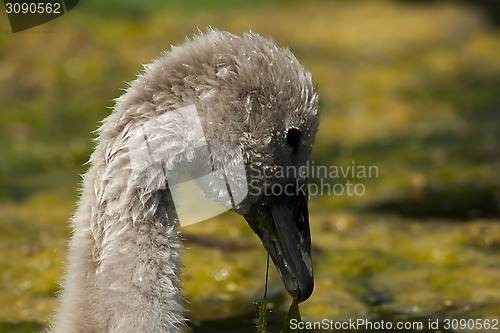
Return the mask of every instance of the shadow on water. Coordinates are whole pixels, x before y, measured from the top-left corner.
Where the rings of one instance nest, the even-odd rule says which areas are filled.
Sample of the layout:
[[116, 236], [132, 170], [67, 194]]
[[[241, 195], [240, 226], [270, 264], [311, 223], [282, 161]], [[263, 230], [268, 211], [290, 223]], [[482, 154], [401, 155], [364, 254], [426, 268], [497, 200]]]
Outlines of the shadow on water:
[[[500, 2], [496, 0], [474, 0], [476, 1], [461, 0], [460, 2], [464, 5], [474, 7], [482, 11], [484, 15], [488, 17], [491, 23], [497, 26], [500, 26]], [[441, 0], [400, 0], [398, 1], [409, 4], [421, 3], [425, 4], [445, 2], [446, 1]]]
[[[402, 332], [413, 333], [434, 333], [438, 332], [445, 333], [454, 333], [460, 331], [447, 328], [444, 318], [434, 314], [422, 316], [417, 316], [402, 312], [380, 308], [374, 308], [368, 320], [372, 324], [360, 324], [356, 327], [355, 322], [359, 319], [353, 319], [353, 323], [345, 322], [346, 327], [352, 327], [345, 329], [335, 329], [335, 322], [317, 329], [292, 330], [292, 332], [300, 332], [323, 333], [329, 332], [362, 333]], [[256, 333], [256, 313], [248, 313], [243, 315], [217, 320], [209, 320], [190, 323], [190, 327], [193, 333]], [[286, 313], [278, 311], [270, 311], [268, 314], [267, 333], [279, 333], [283, 329]], [[398, 324], [405, 328], [396, 329]], [[382, 322], [383, 328], [378, 326]], [[302, 323], [306, 324], [306, 320]]]
[[477, 184], [472, 184], [468, 185], [458, 185], [438, 187], [439, 186], [429, 187], [406, 196], [392, 200], [374, 204], [370, 208], [371, 210], [385, 212], [398, 212], [401, 216], [423, 218], [437, 218], [441, 217], [459, 219], [490, 218], [497, 218], [500, 214], [500, 186], [491, 185], [477, 186]]
[[25, 321], [23, 322], [0, 322], [0, 333], [26, 333], [39, 332], [46, 327], [40, 323], [31, 321]]
[[[193, 333], [257, 333], [256, 323], [257, 317], [256, 313], [248, 313], [243, 315], [216, 320], [208, 320], [189, 323]], [[267, 321], [268, 332], [280, 332], [285, 319], [285, 313], [273, 311], [268, 314]]]
[[[204, 318], [200, 320], [192, 320], [188, 323], [193, 333], [217, 333], [221, 332], [234, 333], [256, 333], [258, 317], [257, 315], [258, 307], [257, 303], [251, 304], [246, 300], [236, 300], [232, 301], [223, 301], [195, 303], [190, 303], [190, 311], [194, 316], [190, 316], [188, 311], [188, 317]], [[272, 308], [273, 310], [267, 312], [267, 328], [269, 332], [280, 332], [286, 317], [286, 313], [279, 310], [281, 305], [285, 305], [287, 299], [281, 288], [268, 290], [267, 303], [268, 309]], [[212, 319], [223, 313], [222, 318]]]
[[[418, 314], [389, 307], [390, 299], [380, 293], [373, 293], [365, 296], [361, 299], [368, 307], [368, 314], [363, 317], [351, 318], [352, 322], [363, 320], [365, 324], [358, 323], [357, 327], [352, 323], [347, 319], [337, 322], [327, 317], [313, 320], [302, 318], [304, 324], [316, 322], [318, 324], [325, 318], [331, 325], [309, 330], [305, 325], [303, 330], [289, 330], [294, 333], [303, 332], [319, 333], [332, 332], [358, 333], [406, 332], [433, 333], [437, 332], [446, 333], [454, 333], [459, 331], [448, 328], [445, 323], [445, 319], [452, 316], [457, 309], [453, 307], [443, 309], [434, 313]], [[244, 313], [215, 320], [209, 319], [189, 322], [189, 327], [193, 333], [257, 333], [257, 305], [254, 305], [255, 311], [248, 311]], [[283, 311], [289, 304], [289, 298], [285, 297], [284, 293], [273, 291], [267, 301], [272, 310], [268, 310], [267, 317], [267, 333], [280, 333], [284, 328], [287, 313]], [[227, 308], [236, 309], [242, 306], [240, 301], [224, 302], [208, 306], [194, 306], [193, 310], [200, 316], [204, 316], [204, 312], [211, 313], [216, 308]], [[345, 329], [335, 327], [335, 323], [344, 323]], [[397, 324], [404, 325], [404, 329], [396, 329]], [[379, 323], [383, 323], [384, 327], [376, 327]]]

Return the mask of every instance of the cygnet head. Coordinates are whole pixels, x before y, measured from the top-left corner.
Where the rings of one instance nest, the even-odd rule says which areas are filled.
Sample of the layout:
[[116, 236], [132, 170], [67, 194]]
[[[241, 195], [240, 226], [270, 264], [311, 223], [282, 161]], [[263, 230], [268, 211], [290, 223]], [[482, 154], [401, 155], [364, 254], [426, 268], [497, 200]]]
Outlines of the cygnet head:
[[[312, 270], [305, 167], [309, 159], [318, 124], [316, 89], [309, 72], [305, 70], [289, 50], [278, 46], [272, 41], [252, 32], [239, 36], [216, 30], [211, 30], [205, 34], [199, 34], [192, 39], [164, 54], [145, 67], [145, 72], [132, 82], [128, 90], [118, 101], [114, 112], [105, 123], [114, 125], [102, 127], [101, 136], [116, 137], [116, 132], [125, 132], [141, 123], [190, 105], [195, 106], [206, 141], [212, 148], [211, 163], [213, 169], [223, 169], [229, 164], [234, 163], [235, 151], [243, 158], [248, 193], [242, 201], [233, 206], [233, 210], [244, 216], [250, 226], [260, 238], [282, 277], [288, 292], [300, 302], [311, 296], [314, 284]], [[178, 162], [182, 157], [173, 160], [173, 150], [180, 152], [177, 156], [182, 156], [181, 140], [186, 147], [193, 144], [188, 133], [173, 133], [171, 124], [165, 124], [163, 143], [157, 146], [156, 156], [162, 155], [167, 166]], [[215, 185], [206, 190], [208, 196], [216, 196], [227, 189]], [[231, 182], [234, 175], [228, 170], [226, 182]], [[227, 150], [219, 147], [232, 147]]]

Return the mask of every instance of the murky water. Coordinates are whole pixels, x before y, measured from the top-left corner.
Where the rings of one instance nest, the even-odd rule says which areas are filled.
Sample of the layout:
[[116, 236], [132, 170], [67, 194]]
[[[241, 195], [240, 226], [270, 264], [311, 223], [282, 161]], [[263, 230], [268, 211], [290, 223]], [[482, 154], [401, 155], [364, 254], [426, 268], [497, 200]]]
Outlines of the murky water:
[[[310, 299], [300, 305], [303, 321], [331, 320], [335, 323], [365, 319], [372, 323], [372, 327], [360, 325], [354, 328], [336, 329], [328, 328], [303, 330], [303, 332], [469, 332], [491, 332], [487, 329], [461, 328], [459, 323], [477, 319], [481, 321], [500, 318], [498, 251], [500, 227], [496, 220], [481, 220], [458, 223], [454, 221], [404, 219], [393, 216], [338, 214], [325, 216], [320, 224], [319, 216], [313, 216], [314, 242], [317, 247], [314, 254], [316, 285], [315, 291]], [[257, 306], [251, 304], [253, 300], [258, 300], [262, 289], [264, 266], [243, 271], [243, 275], [235, 275], [231, 281], [239, 286], [244, 285], [248, 275], [256, 271], [257, 294], [250, 288], [238, 288], [243, 296], [223, 301], [206, 301], [197, 305], [197, 297], [193, 293], [191, 318], [202, 318], [191, 322], [193, 333], [226, 332], [256, 333]], [[268, 333], [279, 333], [283, 327], [290, 300], [284, 291], [278, 276], [271, 274], [271, 285], [268, 300], [271, 310], [268, 314]], [[238, 266], [238, 259], [250, 260], [250, 251], [255, 257], [255, 262], [264, 261], [264, 257], [257, 247], [252, 250], [241, 250], [232, 258]], [[218, 286], [218, 291], [208, 297], [220, 297], [220, 291], [232, 283], [228, 281]], [[215, 318], [214, 313], [224, 313], [224, 317], [214, 320], [204, 320], [208, 318]], [[192, 243], [191, 255], [196, 253], [196, 247]], [[399, 322], [405, 329], [396, 329]], [[247, 262], [240, 267], [249, 267]], [[204, 282], [197, 278], [197, 284]]]
[[[309, 332], [314, 333], [337, 332], [366, 332], [381, 333], [385, 332], [432, 333], [468, 332], [463, 330], [459, 330], [447, 329], [446, 327], [451, 326], [451, 322], [444, 321], [446, 319], [435, 316], [411, 316], [401, 313], [383, 313], [383, 310], [378, 313], [373, 313], [373, 315], [369, 320], [371, 324], [361, 325], [356, 327], [355, 323], [350, 324], [346, 322], [344, 327], [351, 326], [352, 329], [335, 329], [335, 323], [327, 323], [323, 324], [322, 328], [314, 329], [292, 330], [292, 332]], [[189, 323], [193, 333], [256, 333], [256, 313], [248, 313], [243, 315], [217, 320], [210, 320]], [[268, 333], [279, 333], [283, 329], [286, 313], [279, 311], [270, 311], [268, 314]], [[404, 329], [396, 329], [398, 324], [403, 325]], [[378, 329], [374, 327], [382, 327]]]

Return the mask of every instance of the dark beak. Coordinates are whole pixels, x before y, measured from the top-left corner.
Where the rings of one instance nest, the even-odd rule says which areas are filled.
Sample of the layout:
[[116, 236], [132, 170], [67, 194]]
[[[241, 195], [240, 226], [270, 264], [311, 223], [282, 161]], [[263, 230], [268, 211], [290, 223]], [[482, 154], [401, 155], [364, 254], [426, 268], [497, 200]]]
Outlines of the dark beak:
[[289, 195], [284, 193], [278, 197], [267, 197], [270, 202], [262, 203], [253, 208], [251, 212], [244, 217], [253, 230], [260, 238], [281, 276], [287, 290], [294, 299], [301, 302], [309, 298], [313, 291], [314, 285], [311, 256], [311, 243], [308, 213], [307, 193], [298, 193]]

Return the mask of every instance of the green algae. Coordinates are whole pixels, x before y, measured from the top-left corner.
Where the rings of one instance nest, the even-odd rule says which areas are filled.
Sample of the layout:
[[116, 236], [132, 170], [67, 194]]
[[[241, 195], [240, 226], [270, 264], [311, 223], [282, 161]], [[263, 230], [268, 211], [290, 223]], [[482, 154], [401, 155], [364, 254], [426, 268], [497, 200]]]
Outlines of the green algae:
[[[75, 205], [78, 176], [93, 147], [89, 134], [109, 111], [110, 101], [118, 95], [124, 81], [132, 80], [139, 67], [137, 63], [150, 61], [171, 43], [180, 42], [197, 28], [209, 25], [238, 32], [250, 28], [290, 45], [301, 61], [309, 66], [318, 85], [322, 117], [314, 152], [315, 163], [327, 165], [377, 165], [381, 173], [377, 179], [351, 179], [367, 186], [364, 196], [314, 196], [310, 202], [315, 290], [310, 299], [300, 305], [302, 319], [349, 319], [420, 320], [425, 322], [430, 318], [491, 318], [500, 316], [499, 298], [500, 226], [498, 206], [499, 172], [498, 89], [500, 82], [500, 44], [497, 31], [488, 26], [476, 12], [451, 4], [412, 7], [385, 1], [375, 2], [307, 3], [299, 1], [287, 6], [265, 7], [242, 11], [188, 15], [175, 12], [151, 14], [146, 21], [73, 17], [53, 22], [58, 38], [45, 34], [22, 34], [0, 40], [6, 64], [0, 70], [2, 108], [0, 123], [0, 332], [35, 332], [51, 320], [62, 275], [69, 236], [69, 220]], [[186, 236], [183, 255], [183, 292], [189, 302], [187, 315], [195, 324], [194, 332], [209, 332], [213, 324], [221, 332], [244, 326], [241, 332], [255, 332], [255, 302], [262, 296], [265, 250], [241, 217], [226, 213], [212, 220], [180, 229]], [[278, 332], [287, 318], [289, 298], [275, 269], [270, 267], [266, 330]]]
[[[499, 271], [495, 263], [500, 259], [499, 254], [491, 249], [477, 249], [476, 244], [478, 235], [470, 230], [480, 230], [486, 226], [494, 226], [499, 222], [482, 220], [459, 223], [449, 220], [431, 220], [425, 221], [402, 219], [394, 216], [356, 215], [358, 222], [348, 229], [340, 231], [334, 227], [329, 226], [326, 232], [324, 220], [322, 231], [317, 230], [317, 224], [313, 224], [313, 234], [320, 235], [313, 238], [316, 245], [330, 248], [315, 259], [315, 271], [319, 285], [323, 285], [322, 276], [328, 276], [327, 281], [332, 287], [320, 287], [321, 295], [313, 295], [310, 301], [306, 302], [302, 308], [303, 315], [319, 318], [336, 314], [336, 318], [346, 319], [353, 315], [369, 314], [376, 307], [421, 314], [437, 313], [445, 306], [455, 304], [474, 306], [497, 302], [500, 296]], [[336, 288], [347, 291], [349, 302], [333, 302], [334, 307], [338, 304], [339, 309], [331, 309], [332, 305], [326, 307], [315, 303], [332, 301], [323, 295], [326, 290], [331, 290]], [[364, 295], [383, 295], [380, 300], [370, 302]], [[494, 244], [498, 234], [488, 233], [488, 244]], [[334, 218], [329, 225], [339, 222]], [[330, 291], [332, 298], [339, 296]], [[338, 219], [345, 219], [343, 212]]]
[[295, 322], [299, 322], [302, 320], [300, 314], [299, 305], [297, 300], [293, 300], [287, 313], [284, 326], [280, 333], [287, 333], [302, 332], [302, 330], [298, 328], [294, 329], [290, 323], [293, 319]]
[[257, 328], [257, 332], [260, 333], [266, 333], [267, 331], [267, 295], [269, 275], [269, 261], [270, 257], [268, 253], [266, 263], [266, 271], [264, 291], [263, 297], [261, 301], [257, 303], [258, 309], [257, 318], [258, 316]]

